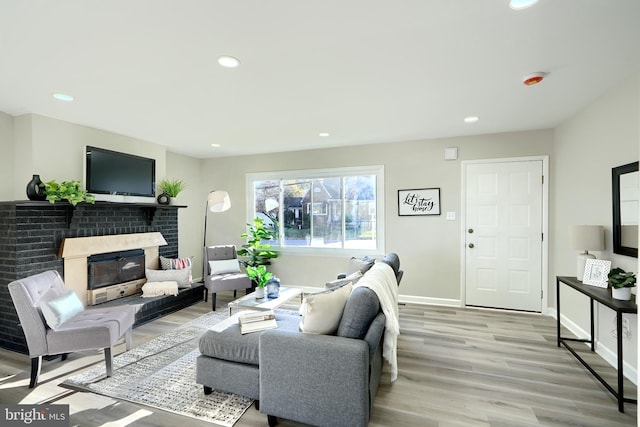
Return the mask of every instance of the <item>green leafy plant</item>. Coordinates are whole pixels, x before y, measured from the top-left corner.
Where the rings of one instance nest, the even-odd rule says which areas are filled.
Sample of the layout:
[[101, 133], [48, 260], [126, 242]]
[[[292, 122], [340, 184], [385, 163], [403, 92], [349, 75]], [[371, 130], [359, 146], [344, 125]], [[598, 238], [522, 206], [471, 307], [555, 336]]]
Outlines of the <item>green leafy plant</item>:
[[626, 272], [620, 268], [614, 268], [609, 272], [608, 277], [608, 281], [614, 289], [615, 288], [634, 287], [636, 283], [636, 275], [632, 272]]
[[182, 191], [186, 188], [185, 184], [182, 180], [178, 179], [174, 180], [170, 180], [165, 178], [160, 181], [161, 182], [157, 185], [161, 192], [166, 194], [170, 197], [175, 197]]
[[239, 262], [246, 267], [254, 267], [262, 265], [271, 265], [270, 259], [277, 258], [278, 254], [271, 249], [271, 245], [262, 241], [273, 239], [273, 235], [271, 231], [264, 226], [264, 222], [261, 218], [257, 217], [253, 220], [253, 224], [247, 224], [248, 232], [240, 234], [242, 238], [247, 238], [247, 243], [243, 245], [238, 251], [238, 255], [247, 258]]
[[95, 197], [81, 187], [80, 181], [76, 180], [68, 181], [63, 181], [59, 183], [54, 180], [52, 180], [39, 185], [45, 189], [46, 199], [52, 204], [59, 200], [66, 200], [74, 206], [83, 201], [92, 204], [95, 202]]
[[259, 265], [256, 267], [249, 266], [246, 268], [247, 272], [247, 276], [255, 282], [258, 288], [264, 288], [269, 281], [273, 276], [272, 272], [267, 271], [265, 265]]

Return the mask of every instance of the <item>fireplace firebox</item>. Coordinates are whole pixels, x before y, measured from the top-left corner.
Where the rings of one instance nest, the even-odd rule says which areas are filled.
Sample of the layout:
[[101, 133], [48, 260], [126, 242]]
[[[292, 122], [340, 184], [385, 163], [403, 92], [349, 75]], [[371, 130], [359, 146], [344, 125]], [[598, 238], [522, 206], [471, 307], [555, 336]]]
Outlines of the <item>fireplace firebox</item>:
[[131, 295], [140, 292], [141, 288], [145, 281], [145, 254], [143, 249], [132, 250], [106, 253], [88, 256], [87, 261], [88, 276], [87, 281], [89, 304], [96, 304]]

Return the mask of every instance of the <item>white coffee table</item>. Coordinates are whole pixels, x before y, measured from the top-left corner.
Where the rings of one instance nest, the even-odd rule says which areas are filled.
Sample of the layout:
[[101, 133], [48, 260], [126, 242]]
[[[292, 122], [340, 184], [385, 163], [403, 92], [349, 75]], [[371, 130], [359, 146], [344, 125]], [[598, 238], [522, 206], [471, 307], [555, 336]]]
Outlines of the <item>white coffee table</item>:
[[265, 297], [261, 299], [257, 299], [254, 292], [228, 303], [230, 317], [234, 308], [242, 309], [265, 310], [270, 310], [278, 308], [292, 299], [298, 296], [302, 299], [303, 289], [292, 287], [280, 287], [279, 295], [278, 298], [270, 299], [266, 296], [266, 288], [265, 291]]

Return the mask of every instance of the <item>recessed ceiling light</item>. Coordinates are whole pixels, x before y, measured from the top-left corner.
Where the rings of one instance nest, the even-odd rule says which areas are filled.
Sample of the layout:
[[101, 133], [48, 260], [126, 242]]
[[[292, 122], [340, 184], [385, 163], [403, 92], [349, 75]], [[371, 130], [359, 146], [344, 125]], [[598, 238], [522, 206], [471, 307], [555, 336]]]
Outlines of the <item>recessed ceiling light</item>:
[[218, 64], [226, 68], [235, 68], [239, 66], [240, 62], [237, 58], [231, 56], [223, 55], [218, 58]]
[[210, 144], [210, 146], [214, 148], [218, 148], [222, 145], [215, 143]]
[[475, 123], [479, 121], [479, 117], [477, 116], [468, 116], [464, 118], [464, 122], [467, 123]]
[[319, 135], [319, 137], [321, 137], [325, 138], [330, 136], [331, 135], [327, 132], [320, 132]]
[[63, 101], [70, 102], [74, 100], [74, 97], [70, 95], [62, 93], [53, 93], [52, 96], [56, 99]]
[[538, 2], [540, 0], [510, 0], [509, 5], [513, 10], [520, 10], [525, 9], [532, 6]]

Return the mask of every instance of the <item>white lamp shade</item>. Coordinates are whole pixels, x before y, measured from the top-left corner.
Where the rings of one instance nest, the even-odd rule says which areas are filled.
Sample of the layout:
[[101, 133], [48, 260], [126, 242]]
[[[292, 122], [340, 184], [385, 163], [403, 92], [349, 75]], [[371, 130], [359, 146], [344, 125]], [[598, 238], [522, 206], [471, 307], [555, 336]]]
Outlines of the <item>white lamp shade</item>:
[[570, 231], [572, 248], [577, 250], [586, 251], [601, 251], [605, 249], [604, 232], [604, 227], [597, 225], [576, 225], [571, 227]]
[[209, 211], [216, 213], [223, 212], [229, 209], [231, 206], [230, 198], [227, 192], [223, 190], [216, 190], [209, 193], [207, 200], [207, 204]]

